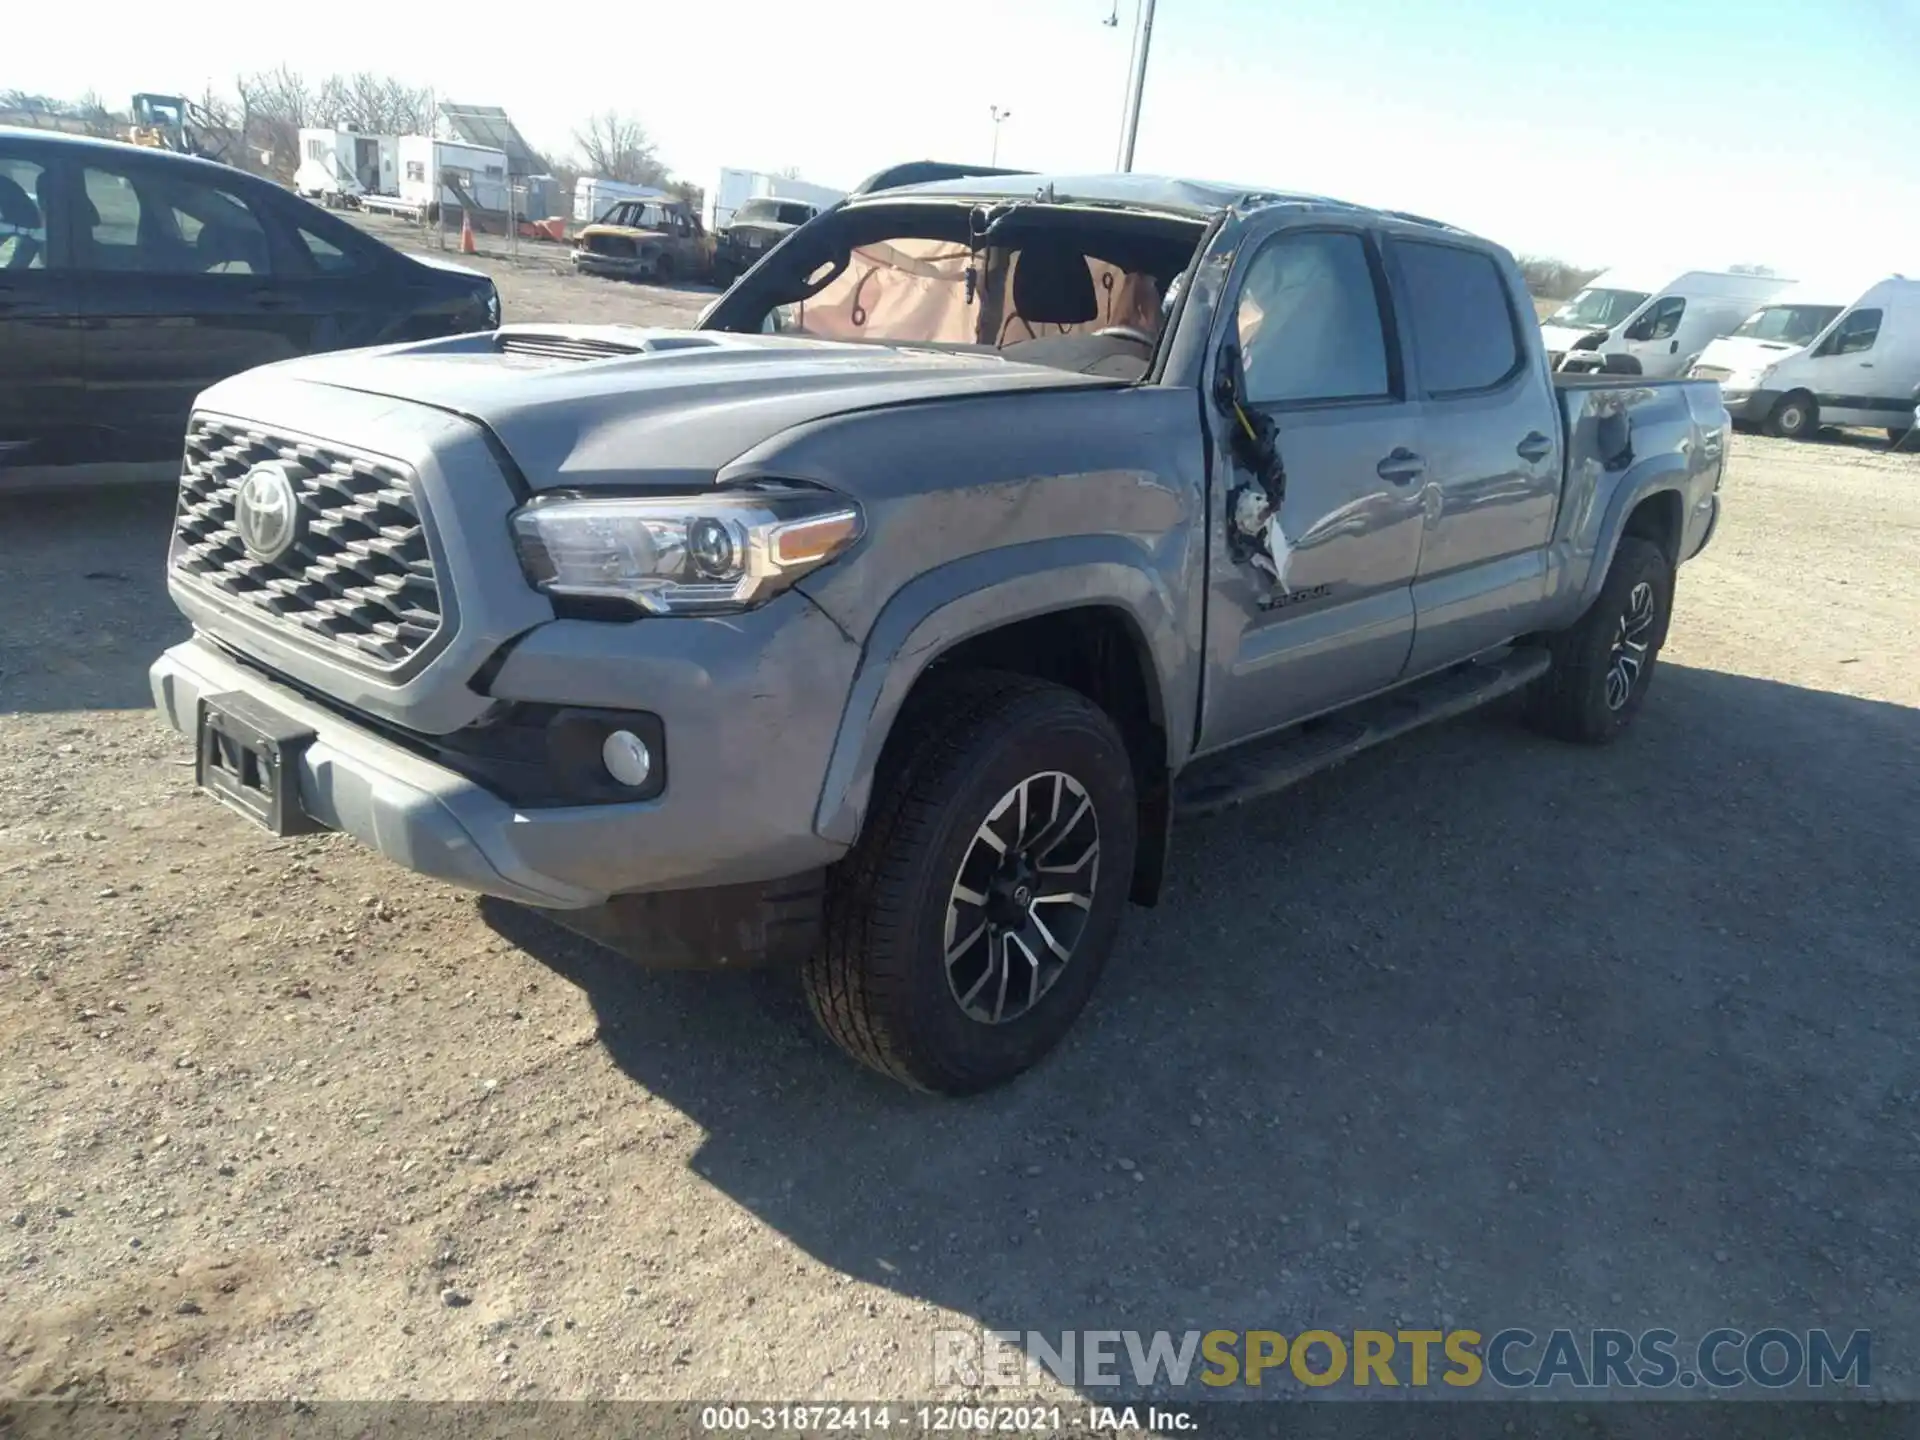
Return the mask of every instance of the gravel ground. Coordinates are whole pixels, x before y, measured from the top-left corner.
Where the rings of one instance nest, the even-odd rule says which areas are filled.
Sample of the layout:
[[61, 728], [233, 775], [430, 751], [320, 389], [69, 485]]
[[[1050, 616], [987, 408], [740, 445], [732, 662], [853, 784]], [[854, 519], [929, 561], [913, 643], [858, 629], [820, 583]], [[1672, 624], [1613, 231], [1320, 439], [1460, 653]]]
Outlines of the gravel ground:
[[[1915, 1394], [1920, 1218], [1905, 1187], [1920, 1159], [1915, 807], [1920, 801], [1920, 458], [1741, 437], [1716, 543], [1683, 573], [1669, 651], [1636, 730], [1604, 753], [1553, 745], [1488, 714], [1423, 732], [1260, 806], [1182, 831], [1164, 904], [1132, 915], [1100, 993], [1061, 1053], [1019, 1085], [966, 1104], [910, 1096], [841, 1059], [782, 977], [645, 975], [520, 913], [412, 877], [339, 838], [276, 842], [192, 791], [189, 748], [148, 713], [144, 666], [182, 631], [160, 583], [169, 496], [128, 493], [7, 501], [0, 555], [0, 1149], [0, 1397], [928, 1397], [936, 1329], [1461, 1326], [1872, 1327], [1881, 1394]], [[706, 294], [624, 286], [495, 260], [511, 316], [691, 314]]]

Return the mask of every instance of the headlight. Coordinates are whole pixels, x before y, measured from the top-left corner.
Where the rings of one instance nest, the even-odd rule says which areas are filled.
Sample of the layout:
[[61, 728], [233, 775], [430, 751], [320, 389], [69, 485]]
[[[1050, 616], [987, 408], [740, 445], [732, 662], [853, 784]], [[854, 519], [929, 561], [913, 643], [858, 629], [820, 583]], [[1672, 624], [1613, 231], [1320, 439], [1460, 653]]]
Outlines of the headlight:
[[771, 485], [760, 489], [658, 497], [558, 498], [534, 501], [513, 516], [515, 539], [525, 574], [538, 589], [555, 597], [583, 597], [627, 603], [644, 612], [660, 615], [711, 614], [753, 608], [846, 550], [861, 535], [861, 513], [849, 499], [823, 490]]

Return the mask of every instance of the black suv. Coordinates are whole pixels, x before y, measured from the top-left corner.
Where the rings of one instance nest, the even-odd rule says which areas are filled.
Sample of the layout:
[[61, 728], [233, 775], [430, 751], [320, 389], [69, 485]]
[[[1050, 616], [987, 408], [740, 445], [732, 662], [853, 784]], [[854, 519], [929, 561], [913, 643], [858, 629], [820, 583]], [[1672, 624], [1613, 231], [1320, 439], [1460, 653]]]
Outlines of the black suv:
[[818, 212], [817, 207], [807, 202], [769, 197], [758, 197], [747, 201], [735, 210], [725, 226], [718, 230], [715, 243], [714, 276], [716, 283], [725, 286], [759, 261], [765, 253], [795, 229], [813, 219]]
[[258, 365], [301, 354], [489, 329], [499, 325], [499, 297], [490, 278], [462, 266], [401, 253], [269, 182], [222, 165], [164, 151], [43, 131], [0, 128], [0, 487], [177, 476], [186, 423], [195, 395], [219, 379]]

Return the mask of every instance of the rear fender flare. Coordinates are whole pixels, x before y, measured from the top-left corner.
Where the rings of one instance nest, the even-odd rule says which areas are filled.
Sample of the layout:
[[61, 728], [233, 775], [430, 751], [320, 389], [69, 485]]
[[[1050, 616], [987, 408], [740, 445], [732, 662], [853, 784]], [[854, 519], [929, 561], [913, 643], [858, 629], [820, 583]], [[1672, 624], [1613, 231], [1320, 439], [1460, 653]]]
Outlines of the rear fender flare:
[[1686, 496], [1690, 472], [1688, 461], [1681, 456], [1663, 452], [1627, 470], [1605, 509], [1576, 612], [1583, 615], [1592, 606], [1605, 582], [1629, 516], [1640, 503], [1654, 494], [1671, 491], [1681, 499], [1684, 532]]

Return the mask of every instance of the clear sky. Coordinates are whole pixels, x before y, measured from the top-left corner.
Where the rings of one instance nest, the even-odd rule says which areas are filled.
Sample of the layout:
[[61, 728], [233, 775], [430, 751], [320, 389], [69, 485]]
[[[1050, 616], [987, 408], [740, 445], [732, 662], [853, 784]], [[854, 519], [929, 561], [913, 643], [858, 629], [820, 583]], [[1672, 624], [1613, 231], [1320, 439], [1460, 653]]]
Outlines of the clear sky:
[[[1135, 168], [1307, 190], [1429, 214], [1489, 235], [1517, 250], [1586, 263], [1769, 264], [1790, 275], [1862, 268], [1920, 273], [1920, 0], [1160, 0]], [[642, 120], [677, 174], [709, 186], [719, 166], [798, 170], [808, 180], [847, 186], [886, 163], [915, 158], [986, 160], [992, 141], [991, 105], [1012, 111], [1000, 134], [1003, 164], [1076, 172], [1113, 168], [1135, 0], [1119, 0], [1119, 26], [1103, 26], [1114, 0], [975, 0], [831, 5], [815, 0], [591, 0], [584, 4], [334, 0], [313, 4], [155, 6], [149, 0], [11, 6], [0, 51], [0, 87], [73, 96], [90, 89], [119, 106], [133, 90], [194, 92], [284, 60], [311, 77], [362, 69], [393, 74], [461, 102], [505, 105], [534, 145], [561, 151], [584, 114], [612, 106]]]

